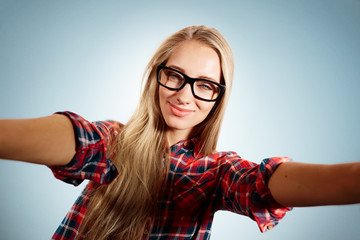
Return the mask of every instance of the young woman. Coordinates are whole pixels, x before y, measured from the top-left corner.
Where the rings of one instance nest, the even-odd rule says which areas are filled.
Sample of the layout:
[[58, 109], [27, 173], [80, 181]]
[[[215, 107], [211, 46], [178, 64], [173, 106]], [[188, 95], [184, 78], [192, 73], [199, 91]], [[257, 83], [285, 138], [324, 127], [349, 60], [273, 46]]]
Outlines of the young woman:
[[220, 127], [231, 90], [233, 71], [233, 59], [231, 50], [227, 42], [217, 30], [202, 26], [193, 26], [181, 30], [165, 40], [147, 66], [142, 95], [137, 110], [126, 125], [111, 121], [90, 123], [74, 113], [64, 112], [42, 118], [18, 120], [1, 120], [0, 125], [0, 157], [48, 165], [56, 177], [66, 182], [78, 185], [85, 179], [91, 180], [54, 234], [53, 239], [209, 239], [213, 215], [218, 210], [227, 210], [248, 216], [257, 222], [262, 232], [275, 226], [291, 207], [337, 204], [360, 203], [360, 163], [329, 165], [320, 165], [289, 162], [287, 157], [266, 159], [259, 165], [242, 159], [234, 152], [217, 152], [216, 148]]

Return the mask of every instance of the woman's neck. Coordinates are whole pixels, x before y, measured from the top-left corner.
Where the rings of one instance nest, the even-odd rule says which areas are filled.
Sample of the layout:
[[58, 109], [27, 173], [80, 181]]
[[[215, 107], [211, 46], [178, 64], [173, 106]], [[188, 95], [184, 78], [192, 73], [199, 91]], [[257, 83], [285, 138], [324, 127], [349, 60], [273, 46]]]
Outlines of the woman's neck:
[[168, 129], [166, 131], [166, 135], [169, 146], [171, 146], [179, 142], [180, 141], [184, 140], [189, 139], [190, 135], [190, 131], [188, 130], [169, 129]]

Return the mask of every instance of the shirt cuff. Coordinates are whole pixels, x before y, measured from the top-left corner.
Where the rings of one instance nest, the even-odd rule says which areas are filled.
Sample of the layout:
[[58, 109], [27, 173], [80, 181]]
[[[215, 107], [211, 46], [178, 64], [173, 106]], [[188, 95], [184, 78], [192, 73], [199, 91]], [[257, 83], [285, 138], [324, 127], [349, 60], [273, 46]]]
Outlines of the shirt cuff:
[[254, 216], [254, 219], [257, 223], [259, 227], [261, 232], [264, 232], [271, 229], [278, 224], [281, 219], [285, 216], [286, 212], [291, 210], [293, 208], [283, 206], [277, 202], [273, 197], [268, 187], [268, 182], [271, 176], [275, 171], [279, 165], [285, 162], [291, 161], [291, 159], [287, 157], [274, 157], [272, 158], [267, 158], [262, 161], [259, 167], [259, 176], [256, 181], [256, 190], [258, 194], [254, 198], [254, 202], [257, 202], [266, 206], [264, 210], [264, 208]]
[[121, 124], [114, 121], [107, 121], [90, 123], [75, 113], [69, 112], [59, 112], [55, 114], [62, 114], [68, 117], [72, 122], [76, 139], [76, 153], [72, 160], [65, 166], [49, 166], [55, 177], [63, 181], [77, 186], [85, 179], [91, 180], [101, 184], [109, 184], [116, 178], [118, 171], [113, 163], [107, 156], [107, 150], [116, 136], [120, 129]]

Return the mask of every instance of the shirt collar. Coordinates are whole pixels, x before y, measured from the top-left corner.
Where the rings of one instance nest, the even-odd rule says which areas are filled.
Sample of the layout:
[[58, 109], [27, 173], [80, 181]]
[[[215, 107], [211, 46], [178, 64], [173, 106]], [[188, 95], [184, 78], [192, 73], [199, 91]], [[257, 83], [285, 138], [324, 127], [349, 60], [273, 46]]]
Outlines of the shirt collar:
[[200, 153], [200, 144], [199, 140], [195, 137], [194, 138], [183, 140], [180, 141], [170, 147], [171, 153], [173, 153], [177, 152], [177, 150], [181, 148], [186, 149], [192, 151], [194, 159], [195, 158], [199, 158], [200, 156], [199, 151]]

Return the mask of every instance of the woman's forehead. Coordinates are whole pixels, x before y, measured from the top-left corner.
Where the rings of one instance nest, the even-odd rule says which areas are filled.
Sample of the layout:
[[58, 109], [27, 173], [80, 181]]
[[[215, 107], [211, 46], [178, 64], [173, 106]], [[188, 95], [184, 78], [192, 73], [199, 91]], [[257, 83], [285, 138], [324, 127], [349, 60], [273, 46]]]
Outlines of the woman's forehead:
[[220, 82], [221, 74], [220, 59], [216, 51], [207, 45], [201, 42], [194, 40], [189, 40], [184, 42], [177, 46], [169, 58], [166, 65], [176, 68], [184, 73], [189, 76], [195, 78], [208, 78]]

